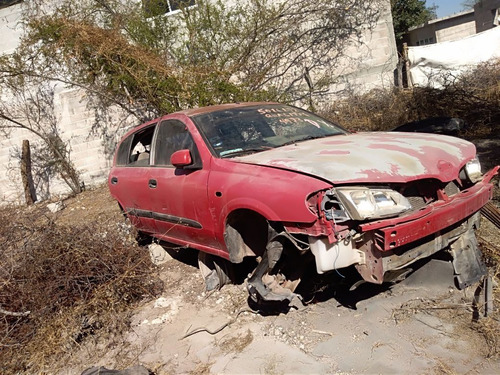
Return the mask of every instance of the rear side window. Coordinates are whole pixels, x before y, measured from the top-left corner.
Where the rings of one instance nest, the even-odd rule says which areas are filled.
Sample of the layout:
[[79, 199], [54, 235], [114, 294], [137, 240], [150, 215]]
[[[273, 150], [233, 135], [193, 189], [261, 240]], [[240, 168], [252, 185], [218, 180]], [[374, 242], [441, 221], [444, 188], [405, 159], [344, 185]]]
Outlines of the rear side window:
[[193, 162], [191, 168], [197, 168], [201, 167], [201, 160], [196, 146], [191, 135], [187, 129], [185, 124], [177, 120], [164, 120], [159, 126], [156, 142], [155, 151], [155, 164], [163, 166], [171, 166], [170, 158], [173, 153], [179, 150], [186, 149], [190, 151]]
[[117, 165], [126, 166], [145, 166], [150, 165], [151, 159], [151, 147], [156, 124], [147, 127], [138, 132], [132, 134], [122, 142], [119, 148], [117, 158]]

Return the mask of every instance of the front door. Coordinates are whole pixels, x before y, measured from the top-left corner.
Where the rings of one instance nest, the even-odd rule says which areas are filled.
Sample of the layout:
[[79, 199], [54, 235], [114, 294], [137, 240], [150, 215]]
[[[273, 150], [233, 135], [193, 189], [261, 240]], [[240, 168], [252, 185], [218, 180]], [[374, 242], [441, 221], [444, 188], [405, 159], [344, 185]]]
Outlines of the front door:
[[[211, 248], [220, 248], [214, 236], [214, 224], [210, 213], [207, 196], [207, 185], [209, 173], [208, 165], [204, 165], [192, 136], [183, 122], [179, 120], [164, 120], [159, 126], [156, 137], [154, 152], [154, 160], [155, 168], [151, 169], [150, 179], [155, 182], [155, 187], [150, 189], [153, 205], [153, 214], [157, 231], [161, 237], [174, 242], [179, 239], [181, 243], [196, 244], [199, 249], [207, 246]], [[184, 168], [175, 168], [169, 160], [173, 152], [187, 148], [190, 152], [193, 164]]]

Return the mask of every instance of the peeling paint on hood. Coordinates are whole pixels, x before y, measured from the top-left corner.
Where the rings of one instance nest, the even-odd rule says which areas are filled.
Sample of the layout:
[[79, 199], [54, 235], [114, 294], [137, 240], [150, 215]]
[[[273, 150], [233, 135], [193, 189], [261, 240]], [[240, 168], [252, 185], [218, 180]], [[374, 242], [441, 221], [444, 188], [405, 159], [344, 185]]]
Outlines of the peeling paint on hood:
[[470, 142], [454, 137], [430, 134], [393, 132], [381, 133], [361, 133], [336, 136], [302, 142], [232, 159], [234, 161], [298, 171], [317, 176], [335, 183], [367, 183], [404, 182], [425, 178], [435, 178], [447, 183], [456, 178], [464, 164], [476, 155], [475, 146]]

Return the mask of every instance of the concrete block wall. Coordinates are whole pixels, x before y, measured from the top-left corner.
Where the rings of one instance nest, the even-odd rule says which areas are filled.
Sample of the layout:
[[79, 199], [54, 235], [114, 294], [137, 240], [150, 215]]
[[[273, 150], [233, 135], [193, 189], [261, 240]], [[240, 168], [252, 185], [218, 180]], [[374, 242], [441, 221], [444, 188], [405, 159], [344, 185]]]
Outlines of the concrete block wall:
[[23, 29], [19, 22], [21, 18], [21, 4], [14, 5], [0, 9], [0, 54], [5, 53], [10, 53], [14, 51], [18, 44], [23, 32]]
[[392, 17], [389, 6], [387, 6], [374, 30], [367, 32], [363, 35], [362, 43], [351, 46], [346, 52], [348, 59], [337, 69], [341, 74], [338, 79], [338, 83], [331, 88], [332, 93], [331, 97], [337, 96], [341, 92], [345, 91], [354, 92], [366, 92], [375, 88], [390, 88], [394, 86], [394, 74], [398, 61], [398, 56], [394, 33]]
[[474, 6], [474, 12], [476, 16], [476, 32], [478, 33], [490, 29], [494, 27], [499, 27], [500, 21], [500, 0], [483, 0]]
[[[104, 147], [103, 141], [99, 134], [92, 131], [94, 123], [94, 113], [88, 109], [83, 91], [75, 89], [67, 89], [63, 87], [57, 87], [55, 91], [54, 105], [58, 123], [58, 132], [61, 138], [68, 145], [70, 152], [70, 158], [80, 174], [81, 181], [90, 186], [105, 182], [112, 160], [112, 155], [106, 150], [113, 150], [113, 144]], [[8, 135], [0, 133], [0, 204], [13, 203], [24, 203], [24, 193], [22, 185], [20, 170], [20, 161], [16, 156], [20, 151], [24, 139], [28, 139], [32, 147], [32, 158], [37, 156], [33, 154], [37, 145], [41, 144], [40, 140], [32, 133], [26, 130], [14, 129]], [[19, 43], [23, 30], [19, 22], [21, 19], [22, 3], [0, 9], [0, 54], [8, 54], [13, 52]], [[56, 177], [45, 176], [45, 180], [39, 184], [37, 194], [39, 199], [46, 198], [47, 194], [54, 195], [63, 195], [71, 192], [65, 183]], [[109, 141], [116, 143], [125, 130], [113, 129], [115, 137]], [[112, 129], [113, 124], [109, 124]]]
[[413, 46], [443, 42], [447, 41], [458, 40], [476, 33], [475, 22], [475, 15], [473, 9], [438, 19], [431, 20], [424, 24], [410, 29], [408, 33], [408, 42], [409, 46]]
[[455, 25], [446, 26], [446, 28], [444, 24], [443, 27], [436, 29], [436, 36], [437, 42], [442, 42], [458, 40], [476, 34], [476, 25], [474, 20], [473, 20]]
[[487, 30], [500, 25], [500, 0], [481, 0], [475, 5], [473, 10], [466, 11], [446, 17], [430, 21], [420, 26], [410, 29], [408, 34], [410, 46], [416, 46], [418, 41], [421, 46], [424, 40], [428, 39], [430, 44], [438, 42], [455, 41]]
[[[89, 187], [106, 181], [108, 172], [112, 162], [112, 154], [107, 154], [100, 135], [92, 131], [94, 120], [93, 112], [87, 109], [84, 94], [81, 90], [58, 89], [55, 95], [55, 110], [58, 121], [58, 128], [60, 137], [69, 147], [71, 160], [80, 174], [80, 179]], [[8, 137], [2, 137], [0, 144], [0, 198], [4, 202], [24, 203], [24, 195], [20, 172], [20, 161], [15, 157], [16, 149], [20, 149], [24, 139], [29, 139], [32, 146], [40, 144], [40, 140], [31, 132], [24, 130], [14, 129]], [[56, 176], [48, 178], [39, 185], [37, 191], [39, 198], [46, 198], [47, 192], [51, 195], [63, 195], [70, 192], [68, 186]], [[119, 137], [125, 130], [117, 131], [117, 137], [112, 141], [117, 142]], [[35, 147], [32, 147], [32, 156], [36, 158]]]
[[105, 155], [102, 141], [99, 135], [91, 131], [95, 120], [93, 112], [87, 108], [87, 104], [84, 92], [76, 89], [63, 89], [56, 94], [57, 99], [55, 105], [58, 121], [61, 125], [61, 137], [68, 142], [71, 152], [71, 158], [76, 168], [81, 173], [81, 180], [88, 185], [105, 181], [110, 165], [110, 155]]

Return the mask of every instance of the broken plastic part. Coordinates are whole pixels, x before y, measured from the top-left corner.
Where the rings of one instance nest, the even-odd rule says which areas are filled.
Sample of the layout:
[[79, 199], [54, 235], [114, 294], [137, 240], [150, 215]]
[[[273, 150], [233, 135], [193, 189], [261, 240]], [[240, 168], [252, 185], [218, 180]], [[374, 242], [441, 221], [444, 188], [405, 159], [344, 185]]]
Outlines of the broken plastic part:
[[341, 223], [347, 221], [351, 219], [345, 210], [342, 204], [336, 195], [334, 189], [329, 189], [331, 190], [326, 191], [324, 196], [321, 202], [321, 210], [325, 213], [325, 217], [329, 220], [333, 220], [336, 223]]
[[[271, 272], [281, 257], [283, 250], [283, 243], [279, 239], [275, 238], [268, 244], [260, 262], [249, 279], [247, 281], [247, 288], [252, 300], [258, 303], [262, 300], [265, 301], [292, 301], [293, 298], [297, 296], [292, 290], [285, 286], [284, 279], [281, 275], [271, 274]], [[294, 289], [298, 283], [298, 281], [290, 286]]]
[[473, 231], [469, 230], [450, 246], [450, 252], [453, 257], [453, 265], [455, 273], [455, 276], [459, 289], [464, 289], [479, 281], [486, 273], [487, 269], [481, 258], [481, 254], [478, 248], [477, 240]]
[[224, 259], [200, 251], [198, 257], [199, 269], [205, 282], [206, 291], [210, 291], [221, 288], [224, 285], [231, 283], [232, 273], [232, 265]]
[[316, 267], [318, 274], [322, 274], [325, 272], [335, 269], [343, 268], [355, 264], [364, 264], [365, 260], [365, 255], [361, 250], [353, 249], [352, 242], [348, 239], [339, 241], [333, 244], [329, 243], [328, 238], [324, 237], [309, 237], [310, 247], [316, 261]]

